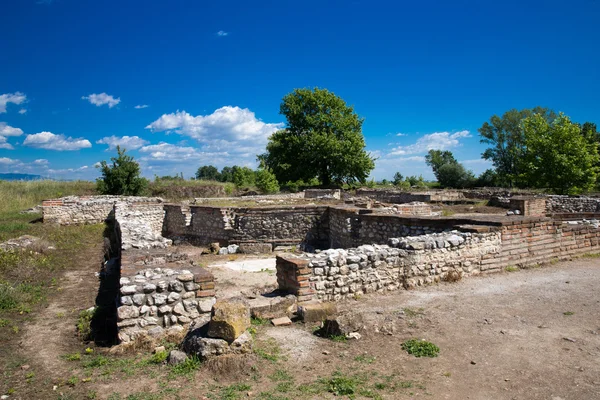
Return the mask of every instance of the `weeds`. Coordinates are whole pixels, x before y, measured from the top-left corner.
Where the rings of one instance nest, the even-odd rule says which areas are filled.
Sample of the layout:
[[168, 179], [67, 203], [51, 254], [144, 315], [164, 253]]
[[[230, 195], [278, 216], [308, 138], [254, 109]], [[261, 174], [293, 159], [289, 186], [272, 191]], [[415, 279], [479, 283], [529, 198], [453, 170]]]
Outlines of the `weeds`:
[[565, 311], [567, 312], [563, 312], [563, 315], [567, 316], [571, 316], [575, 314], [575, 312], [571, 311]]
[[505, 269], [506, 272], [516, 272], [520, 270], [518, 267], [510, 265], [511, 266], [506, 266]]
[[170, 371], [172, 375], [189, 375], [193, 373], [200, 368], [201, 364], [200, 359], [196, 356], [192, 356], [187, 358], [184, 362], [173, 366]]
[[424, 340], [411, 339], [402, 343], [402, 349], [408, 352], [407, 353], [415, 356], [416, 357], [437, 357], [440, 351], [439, 347], [432, 343]]
[[321, 380], [322, 383], [326, 385], [327, 391], [337, 396], [345, 396], [354, 395], [357, 391], [357, 387], [360, 382], [354, 377], [345, 376], [340, 372], [338, 371], [333, 374], [331, 378], [327, 379]]
[[96, 311], [96, 307], [91, 309], [84, 310], [79, 313], [77, 324], [77, 331], [80, 338], [84, 341], [91, 340], [91, 322], [93, 318]]

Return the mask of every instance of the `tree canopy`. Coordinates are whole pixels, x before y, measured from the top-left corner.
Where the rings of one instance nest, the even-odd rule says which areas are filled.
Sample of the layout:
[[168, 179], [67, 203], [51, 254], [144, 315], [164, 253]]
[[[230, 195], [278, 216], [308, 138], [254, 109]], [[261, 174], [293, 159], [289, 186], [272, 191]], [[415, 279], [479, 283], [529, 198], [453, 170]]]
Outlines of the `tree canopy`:
[[568, 117], [561, 113], [556, 119], [550, 122], [542, 114], [536, 114], [523, 120], [524, 145], [525, 151], [522, 158], [520, 179], [531, 187], [545, 187], [553, 189], [557, 194], [576, 194], [591, 190], [596, 182], [599, 159], [597, 142], [589, 140], [584, 134], [580, 125], [572, 122]]
[[517, 180], [522, 171], [521, 164], [525, 152], [523, 120], [536, 114], [541, 116], [545, 121], [550, 122], [556, 118], [556, 113], [550, 109], [537, 106], [532, 109], [526, 109], [520, 110], [513, 109], [506, 112], [501, 116], [495, 115], [491, 117], [489, 122], [485, 122], [479, 130], [481, 137], [480, 142], [491, 146], [482, 153], [482, 158], [492, 161], [493, 166], [495, 167], [499, 183], [510, 186], [520, 186], [522, 183]]
[[112, 195], [132, 195], [134, 196], [142, 194], [146, 188], [148, 183], [147, 179], [140, 176], [140, 168], [138, 163], [134, 161], [133, 157], [125, 154], [126, 150], [117, 145], [117, 157], [111, 157], [112, 165], [110, 165], [105, 161], [101, 161], [100, 166], [102, 177], [97, 179], [97, 188], [100, 193]]
[[364, 120], [355, 113], [353, 107], [349, 106], [339, 97], [325, 89], [306, 89], [296, 89], [284, 97], [280, 106], [280, 114], [284, 115], [287, 121], [285, 129], [275, 132], [269, 139], [265, 153], [258, 157], [272, 171], [280, 182], [295, 181], [299, 180], [308, 181], [317, 177], [323, 185], [358, 182], [364, 182], [374, 167], [374, 159], [366, 152], [362, 126]]

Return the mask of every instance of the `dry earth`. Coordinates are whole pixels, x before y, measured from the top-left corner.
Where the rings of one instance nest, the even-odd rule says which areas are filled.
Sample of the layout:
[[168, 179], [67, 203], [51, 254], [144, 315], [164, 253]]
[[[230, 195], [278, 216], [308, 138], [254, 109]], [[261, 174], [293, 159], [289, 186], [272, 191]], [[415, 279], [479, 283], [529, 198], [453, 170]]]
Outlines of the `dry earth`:
[[[8, 399], [89, 398], [105, 399], [116, 393], [133, 399], [170, 398], [192, 399], [261, 398], [267, 399], [334, 398], [330, 393], [277, 392], [277, 373], [282, 370], [293, 376], [295, 384], [310, 383], [339, 371], [344, 374], [362, 373], [371, 383], [380, 382], [379, 398], [488, 399], [546, 399], [551, 400], [600, 399], [600, 259], [584, 258], [546, 267], [471, 278], [453, 284], [446, 283], [417, 290], [367, 296], [342, 304], [341, 309], [363, 315], [365, 328], [359, 340], [336, 342], [312, 335], [313, 327], [297, 323], [288, 327], [261, 326], [257, 335], [257, 343], [274, 343], [285, 357], [275, 361], [257, 357], [227, 376], [206, 366], [195, 372], [194, 378], [169, 378], [163, 373], [167, 366], [104, 376], [88, 374], [80, 364], [66, 361], [63, 356], [68, 353], [81, 352], [87, 345], [76, 341], [74, 325], [82, 297], [92, 302], [98, 283], [94, 276], [98, 264], [96, 259], [65, 275], [61, 290], [27, 323], [20, 337], [0, 352], [4, 369], [0, 386], [0, 395], [12, 389]], [[272, 284], [275, 278], [272, 272], [233, 273], [219, 268], [214, 270], [218, 281], [233, 283], [222, 294], [234, 292], [230, 289], [240, 284], [249, 289], [260, 283]], [[416, 358], [401, 350], [401, 343], [410, 338], [425, 338], [441, 348], [438, 358]], [[213, 388], [244, 381], [250, 388], [229, 398]], [[79, 376], [78, 384], [70, 386], [64, 383], [71, 376]], [[106, 349], [94, 348], [94, 354], [105, 353]], [[278, 395], [265, 398], [266, 390]], [[148, 357], [149, 353], [140, 353], [136, 357]], [[149, 395], [136, 397], [142, 391]]]

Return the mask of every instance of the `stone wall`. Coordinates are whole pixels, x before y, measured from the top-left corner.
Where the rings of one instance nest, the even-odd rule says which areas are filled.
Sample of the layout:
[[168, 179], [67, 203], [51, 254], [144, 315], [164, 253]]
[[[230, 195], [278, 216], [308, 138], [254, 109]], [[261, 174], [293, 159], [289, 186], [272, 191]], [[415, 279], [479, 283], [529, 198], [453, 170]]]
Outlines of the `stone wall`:
[[515, 217], [484, 225], [463, 226], [463, 232], [455, 231], [390, 239], [388, 245], [364, 245], [347, 249], [330, 249], [317, 254], [306, 254], [299, 256], [296, 269], [290, 266], [296, 262], [293, 258], [286, 258], [284, 263], [278, 257], [278, 281], [281, 289], [296, 294], [302, 289], [302, 301], [315, 299], [336, 300], [358, 294], [376, 291], [395, 290], [401, 287], [409, 288], [448, 279], [456, 279], [475, 274], [499, 271], [508, 266], [522, 267], [541, 264], [556, 260], [566, 260], [579, 255], [600, 252], [600, 214], [595, 214], [593, 219], [573, 219], [578, 216], [572, 213], [567, 220], [544, 217]]
[[131, 275], [121, 276], [120, 281], [120, 297], [117, 312], [118, 337], [121, 342], [128, 342], [135, 339], [139, 334], [145, 334], [155, 337], [170, 333], [182, 331], [192, 323], [198, 322], [201, 324], [209, 320], [212, 305], [216, 302], [214, 288], [214, 279], [209, 272], [201, 268], [191, 271], [187, 269], [176, 269], [155, 267], [142, 269]]
[[365, 245], [348, 249], [330, 249], [317, 254], [305, 254], [301, 256], [277, 257], [277, 273], [279, 288], [299, 296], [299, 302], [314, 299], [334, 301], [367, 293], [395, 290], [423, 285], [446, 279], [449, 274], [454, 274], [458, 279], [481, 272], [483, 256], [498, 254], [501, 247], [500, 232], [472, 233], [454, 231], [445, 233], [390, 239], [390, 245]]
[[181, 236], [195, 243], [206, 244], [213, 242], [218, 242], [222, 244], [254, 242], [268, 243], [274, 246], [282, 244], [299, 244], [319, 248], [328, 245], [329, 235], [328, 207], [318, 206], [259, 207], [251, 208], [229, 207], [189, 206], [189, 215], [186, 208], [179, 205], [165, 205], [164, 234], [170, 237]]
[[582, 196], [578, 197], [566, 196], [548, 196], [546, 199], [546, 213], [570, 213], [593, 212], [600, 212], [600, 198], [595, 198]]
[[458, 202], [466, 200], [463, 193], [458, 191], [437, 191], [415, 192], [405, 192], [396, 190], [368, 189], [362, 188], [356, 191], [356, 196], [361, 196], [368, 197], [381, 202], [400, 204], [412, 202], [416, 201], [421, 202]]
[[304, 198], [310, 199], [321, 198], [337, 199], [337, 200], [341, 199], [341, 189], [308, 189], [304, 191]]
[[132, 203], [118, 200], [114, 202], [113, 213], [115, 224], [121, 244], [121, 249], [139, 248], [143, 249], [154, 248], [163, 248], [171, 245], [172, 241], [163, 237], [162, 234], [164, 215], [163, 203], [158, 203], [142, 202]]
[[50, 200], [44, 200], [42, 203], [43, 223], [53, 223], [62, 225], [103, 223], [108, 219], [112, 219], [112, 213], [115, 202], [119, 201], [129, 204], [141, 207], [146, 206], [162, 209], [163, 200], [161, 198], [153, 197], [119, 196], [89, 196], [85, 197], [71, 196]]
[[524, 197], [518, 196], [516, 197], [510, 198], [509, 205], [510, 210], [514, 211], [518, 210], [521, 215], [528, 216], [546, 216], [546, 208], [547, 202], [545, 198], [541, 197]]

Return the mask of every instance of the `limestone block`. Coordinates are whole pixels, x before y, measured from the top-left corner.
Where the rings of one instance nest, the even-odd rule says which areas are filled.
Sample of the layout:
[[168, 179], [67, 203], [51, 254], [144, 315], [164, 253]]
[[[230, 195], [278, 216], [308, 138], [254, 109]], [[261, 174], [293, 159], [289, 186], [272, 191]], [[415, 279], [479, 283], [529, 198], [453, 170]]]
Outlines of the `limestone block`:
[[208, 337], [223, 339], [230, 343], [239, 337], [250, 325], [250, 312], [248, 306], [241, 301], [222, 300], [215, 303], [212, 310], [212, 317], [209, 324]]
[[321, 303], [307, 303], [298, 306], [298, 312], [304, 322], [320, 322], [324, 321], [328, 317], [337, 314], [337, 307], [335, 303], [327, 302]]
[[125, 319], [136, 318], [139, 316], [139, 312], [138, 307], [134, 306], [122, 306], [117, 309], [117, 315], [119, 320], [121, 321]]

